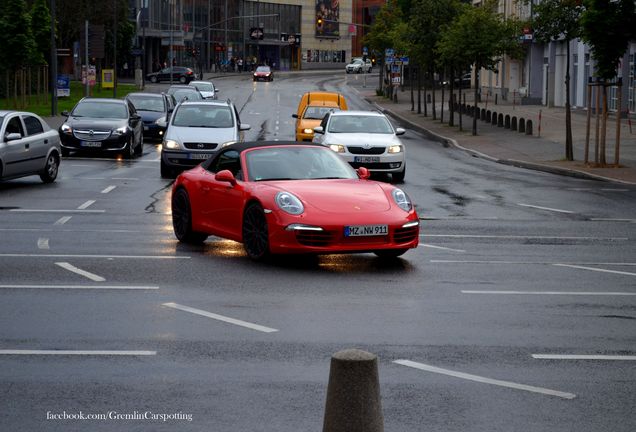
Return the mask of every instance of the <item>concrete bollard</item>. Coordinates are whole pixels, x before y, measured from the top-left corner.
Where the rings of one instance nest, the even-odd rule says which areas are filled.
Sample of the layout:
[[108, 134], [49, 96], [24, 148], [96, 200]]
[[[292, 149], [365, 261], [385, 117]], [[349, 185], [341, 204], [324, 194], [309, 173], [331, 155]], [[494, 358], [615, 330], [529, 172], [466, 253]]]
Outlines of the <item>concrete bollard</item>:
[[497, 112], [493, 111], [492, 114], [492, 121], [491, 123], [494, 127], [497, 123]]
[[525, 120], [524, 118], [520, 118], [519, 122], [518, 131], [518, 132], [523, 133], [525, 133], [526, 129], [526, 125]]
[[332, 354], [323, 428], [323, 432], [384, 432], [384, 427], [380, 396], [377, 356], [368, 352], [356, 349], [349, 349]]
[[511, 125], [510, 126], [511, 118], [509, 114], [507, 114], [504, 119], [504, 126], [506, 129], [510, 129]]
[[516, 131], [517, 131], [517, 117], [515, 116], [514, 115], [511, 119], [511, 124], [510, 126], [511, 130]]

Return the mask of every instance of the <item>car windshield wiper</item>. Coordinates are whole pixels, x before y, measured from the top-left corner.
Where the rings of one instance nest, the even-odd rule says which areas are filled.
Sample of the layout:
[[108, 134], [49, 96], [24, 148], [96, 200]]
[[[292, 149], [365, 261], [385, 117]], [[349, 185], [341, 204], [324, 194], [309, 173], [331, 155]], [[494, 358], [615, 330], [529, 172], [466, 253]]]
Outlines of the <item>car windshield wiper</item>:
[[270, 181], [287, 180], [299, 180], [295, 178], [285, 177], [278, 177], [276, 178], [258, 178], [254, 181]]
[[202, 125], [188, 125], [188, 127], [206, 128], [219, 128], [219, 126]]
[[346, 177], [336, 176], [329, 176], [325, 177], [313, 177], [307, 178], [312, 180], [325, 179], [346, 179]]

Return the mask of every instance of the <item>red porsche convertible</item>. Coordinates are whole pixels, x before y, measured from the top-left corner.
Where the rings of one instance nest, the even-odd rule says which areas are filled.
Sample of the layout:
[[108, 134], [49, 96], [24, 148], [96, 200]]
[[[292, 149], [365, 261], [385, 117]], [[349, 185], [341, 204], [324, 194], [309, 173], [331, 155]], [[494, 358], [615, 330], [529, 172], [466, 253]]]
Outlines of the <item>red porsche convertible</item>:
[[179, 242], [202, 243], [210, 235], [242, 242], [248, 257], [258, 260], [273, 254], [295, 254], [299, 253], [322, 254], [372, 252], [381, 257], [396, 257], [417, 246], [419, 239], [419, 218], [407, 194], [391, 184], [369, 180], [369, 172], [364, 167], [355, 170], [330, 149], [319, 144], [275, 141], [235, 143], [222, 148], [218, 153], [198, 166], [179, 175], [173, 186], [171, 206], [174, 232]]

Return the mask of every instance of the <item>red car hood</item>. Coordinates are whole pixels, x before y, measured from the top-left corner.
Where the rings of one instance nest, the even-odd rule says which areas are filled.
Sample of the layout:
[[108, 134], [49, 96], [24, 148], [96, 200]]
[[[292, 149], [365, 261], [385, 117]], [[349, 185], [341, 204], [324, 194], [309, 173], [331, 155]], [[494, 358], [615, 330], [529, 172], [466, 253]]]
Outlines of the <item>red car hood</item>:
[[307, 206], [315, 208], [328, 213], [371, 213], [387, 211], [391, 208], [391, 203], [383, 189], [378, 182], [359, 180], [310, 180], [273, 182], [269, 184], [277, 189], [293, 193]]

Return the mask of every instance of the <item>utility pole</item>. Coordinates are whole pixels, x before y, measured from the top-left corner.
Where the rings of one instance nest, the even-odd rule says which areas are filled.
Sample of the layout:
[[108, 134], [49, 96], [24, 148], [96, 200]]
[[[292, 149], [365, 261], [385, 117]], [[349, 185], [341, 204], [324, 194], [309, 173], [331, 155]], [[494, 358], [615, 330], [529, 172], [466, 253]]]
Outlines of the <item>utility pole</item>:
[[57, 58], [56, 35], [55, 31], [56, 25], [56, 4], [55, 0], [51, 0], [50, 4], [51, 26], [51, 40], [50, 63], [50, 83], [51, 91], [51, 116], [57, 116]]
[[85, 22], [85, 97], [89, 97], [89, 22], [87, 19]]
[[170, 73], [170, 83], [173, 84], [173, 65], [174, 61], [173, 40], [173, 25], [174, 27], [173, 18], [173, 5], [171, 0], [169, 0], [169, 19], [170, 39], [169, 37], [170, 42], [168, 59], [169, 63]]
[[114, 39], [113, 54], [114, 60], [113, 83], [113, 98], [117, 98], [117, 77], [118, 73], [117, 66], [117, 23], [118, 25], [117, 18], [117, 0], [113, 0], [114, 29]]

